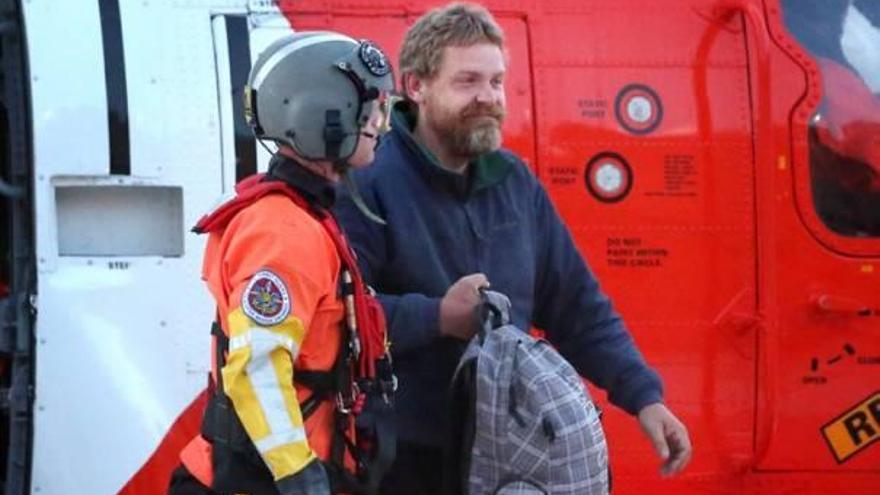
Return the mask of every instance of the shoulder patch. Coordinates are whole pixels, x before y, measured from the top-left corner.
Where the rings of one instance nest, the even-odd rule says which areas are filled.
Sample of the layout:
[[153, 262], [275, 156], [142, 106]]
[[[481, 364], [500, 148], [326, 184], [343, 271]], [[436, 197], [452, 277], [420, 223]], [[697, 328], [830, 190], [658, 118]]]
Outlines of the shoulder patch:
[[247, 316], [262, 326], [270, 326], [279, 324], [289, 315], [291, 308], [291, 302], [287, 288], [282, 279], [269, 270], [261, 270], [254, 275], [243, 292], [241, 303], [243, 311]]

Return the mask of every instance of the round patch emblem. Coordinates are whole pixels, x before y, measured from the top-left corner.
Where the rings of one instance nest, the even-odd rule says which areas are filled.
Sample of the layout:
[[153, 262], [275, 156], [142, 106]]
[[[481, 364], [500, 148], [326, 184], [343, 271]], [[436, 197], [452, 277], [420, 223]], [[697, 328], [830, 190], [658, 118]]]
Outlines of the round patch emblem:
[[606, 152], [595, 156], [588, 162], [585, 173], [585, 181], [589, 192], [597, 199], [602, 202], [611, 203], [622, 200], [629, 192], [632, 186], [632, 170], [622, 156], [616, 153]]
[[370, 41], [365, 40], [360, 43], [359, 54], [360, 59], [373, 75], [380, 77], [387, 75], [390, 71], [391, 67], [385, 54], [377, 45]]
[[291, 304], [287, 288], [280, 278], [269, 270], [261, 270], [254, 275], [242, 295], [242, 307], [245, 314], [260, 325], [271, 326], [280, 323], [290, 314]]
[[624, 87], [618, 94], [615, 101], [615, 114], [620, 125], [630, 133], [640, 135], [650, 133], [658, 127], [663, 117], [663, 110], [661, 100], [655, 91], [646, 85], [638, 84], [631, 84]]

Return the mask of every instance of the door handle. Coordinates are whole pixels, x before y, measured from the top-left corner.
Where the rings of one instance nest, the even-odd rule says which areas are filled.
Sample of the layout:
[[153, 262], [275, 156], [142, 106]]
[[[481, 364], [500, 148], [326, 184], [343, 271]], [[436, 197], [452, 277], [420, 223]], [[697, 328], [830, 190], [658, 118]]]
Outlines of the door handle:
[[873, 309], [867, 304], [854, 298], [824, 293], [822, 294], [815, 294], [811, 296], [811, 302], [813, 307], [826, 314], [832, 314], [864, 317], [875, 316], [880, 316], [880, 310]]

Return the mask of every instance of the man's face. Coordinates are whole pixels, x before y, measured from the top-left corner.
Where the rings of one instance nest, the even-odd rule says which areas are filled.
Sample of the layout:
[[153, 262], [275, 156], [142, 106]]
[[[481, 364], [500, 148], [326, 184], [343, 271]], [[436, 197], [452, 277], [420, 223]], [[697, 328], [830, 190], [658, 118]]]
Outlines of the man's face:
[[387, 120], [386, 112], [383, 111], [381, 102], [375, 102], [371, 107], [371, 112], [368, 120], [364, 126], [359, 129], [360, 134], [355, 151], [348, 160], [349, 165], [356, 169], [362, 168], [371, 164], [374, 159], [376, 146], [378, 137]]
[[501, 143], [501, 127], [505, 113], [504, 77], [506, 70], [506, 62], [502, 50], [492, 43], [479, 43], [471, 46], [451, 46], [445, 48], [440, 69], [432, 79], [420, 81], [419, 89], [411, 95], [419, 106], [420, 125], [426, 125], [438, 137], [449, 152], [462, 157], [470, 158], [499, 148]]

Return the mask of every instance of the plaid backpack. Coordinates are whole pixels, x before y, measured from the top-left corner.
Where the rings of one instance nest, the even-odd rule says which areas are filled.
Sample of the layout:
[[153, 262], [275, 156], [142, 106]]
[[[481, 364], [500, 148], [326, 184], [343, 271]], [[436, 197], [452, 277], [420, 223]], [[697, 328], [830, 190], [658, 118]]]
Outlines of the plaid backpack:
[[468, 345], [455, 372], [452, 388], [453, 412], [450, 442], [445, 459], [445, 491], [450, 494], [555, 495], [606, 495], [609, 490], [606, 443], [598, 412], [579, 376], [547, 341], [534, 338], [509, 323], [510, 300], [500, 293], [484, 290], [483, 327]]

